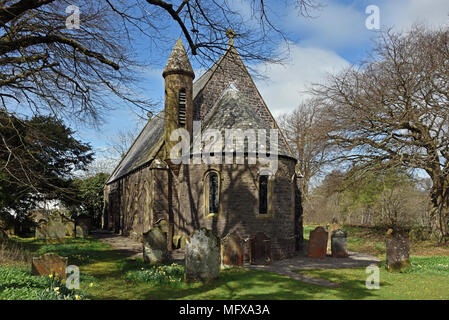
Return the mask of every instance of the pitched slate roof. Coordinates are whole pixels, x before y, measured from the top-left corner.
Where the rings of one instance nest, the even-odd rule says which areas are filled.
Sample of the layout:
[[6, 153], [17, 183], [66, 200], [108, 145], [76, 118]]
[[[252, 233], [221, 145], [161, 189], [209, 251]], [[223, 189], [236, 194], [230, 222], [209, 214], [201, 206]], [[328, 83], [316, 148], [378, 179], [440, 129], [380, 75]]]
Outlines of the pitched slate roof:
[[164, 111], [162, 111], [149, 121], [142, 130], [124, 157], [120, 162], [111, 175], [106, 183], [110, 183], [122, 177], [144, 165], [155, 156], [157, 152], [163, 144], [164, 122]]
[[[202, 118], [202, 130], [211, 129], [220, 129], [224, 135], [224, 129], [273, 129], [278, 130], [278, 150], [277, 154], [294, 158], [291, 150], [275, 122], [248, 73], [247, 76], [257, 94], [260, 98], [264, 116], [261, 116], [260, 112], [256, 112], [252, 102], [248, 100], [235, 82], [222, 83], [223, 90], [216, 95], [215, 101], [206, 101], [211, 107]], [[163, 145], [164, 125], [164, 112], [162, 111], [147, 123], [126, 154], [108, 180], [108, 184], [117, 180], [150, 163]], [[200, 93], [210, 85], [212, 89], [217, 88], [210, 82], [223, 81], [218, 77], [214, 78], [214, 73], [223, 72], [224, 68], [220, 68], [221, 63], [228, 57], [238, 53], [232, 45], [216, 63], [201, 76], [198, 80], [193, 83], [193, 100], [199, 97]], [[182, 70], [187, 73], [193, 73], [190, 63], [180, 40], [178, 40], [164, 70], [163, 75]], [[237, 56], [242, 68], [246, 70], [241, 59]], [[267, 141], [269, 141], [269, 133], [267, 133]]]
[[[218, 100], [203, 119], [202, 126], [202, 131], [209, 129], [219, 129], [224, 140], [226, 130], [240, 130], [245, 131], [249, 129], [255, 130], [257, 140], [257, 130], [261, 129], [265, 130], [266, 136], [266, 141], [262, 144], [266, 144], [266, 151], [272, 154], [282, 155], [292, 157], [290, 150], [282, 143], [278, 143], [277, 150], [270, 150], [270, 133], [267, 129], [277, 130], [278, 140], [282, 137], [279, 130], [275, 128], [271, 128], [269, 123], [256, 112], [253, 107], [249, 104], [244, 95], [235, 83], [231, 83], [223, 92]], [[244, 151], [248, 150], [247, 140], [245, 140]], [[225, 147], [224, 142], [223, 140], [223, 148]]]

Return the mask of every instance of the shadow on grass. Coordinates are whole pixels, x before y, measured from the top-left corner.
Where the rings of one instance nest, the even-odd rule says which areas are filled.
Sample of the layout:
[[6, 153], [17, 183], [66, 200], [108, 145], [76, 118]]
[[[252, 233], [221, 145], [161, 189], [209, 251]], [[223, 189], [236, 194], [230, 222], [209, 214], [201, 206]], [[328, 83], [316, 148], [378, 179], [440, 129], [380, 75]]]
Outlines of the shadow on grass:
[[[366, 286], [366, 281], [369, 275], [365, 273], [365, 269], [358, 268], [356, 269], [340, 269], [318, 270], [299, 270], [295, 272], [318, 278], [320, 278], [340, 284], [339, 287], [331, 289], [333, 295], [337, 299], [351, 300], [370, 299], [375, 299], [379, 297], [378, 293], [379, 291], [375, 289], [368, 289]], [[383, 278], [381, 285], [382, 289], [389, 287], [392, 283], [386, 282]]]
[[[355, 279], [353, 274], [346, 274], [340, 270], [311, 272], [313, 276], [317, 276], [341, 284], [340, 288], [328, 288], [310, 284], [284, 276], [259, 270], [245, 270], [237, 268], [222, 270], [218, 279], [207, 283], [179, 283], [175, 286], [154, 286], [144, 282], [138, 283], [128, 281], [125, 277], [127, 272], [148, 268], [141, 259], [129, 260], [126, 255], [113, 249], [107, 244], [93, 238], [84, 239], [67, 239], [60, 243], [53, 243], [42, 240], [28, 240], [20, 242], [36, 255], [47, 253], [55, 253], [69, 258], [69, 264], [80, 266], [81, 273], [96, 280], [95, 287], [89, 289], [89, 299], [149, 299], [154, 300], [177, 299], [246, 299], [250, 300], [255, 299], [273, 300], [277, 299], [290, 300], [317, 299], [367, 299], [375, 297], [375, 293], [365, 287], [366, 275], [362, 269], [356, 278], [360, 275], [360, 279]], [[382, 286], [389, 285], [383, 281]]]

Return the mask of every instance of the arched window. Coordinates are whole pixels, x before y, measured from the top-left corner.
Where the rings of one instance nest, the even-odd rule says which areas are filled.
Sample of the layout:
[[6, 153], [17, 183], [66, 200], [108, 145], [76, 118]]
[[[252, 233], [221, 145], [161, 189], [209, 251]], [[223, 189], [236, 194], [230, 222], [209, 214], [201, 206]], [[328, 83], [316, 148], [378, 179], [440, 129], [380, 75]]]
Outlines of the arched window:
[[268, 175], [260, 175], [259, 178], [259, 214], [267, 214], [268, 212]]
[[185, 126], [186, 120], [186, 91], [183, 87], [179, 92], [178, 111], [178, 122], [179, 126]]
[[211, 171], [207, 173], [205, 181], [205, 186], [206, 214], [210, 215], [219, 213], [219, 185], [220, 181], [219, 180], [219, 173], [215, 171]]

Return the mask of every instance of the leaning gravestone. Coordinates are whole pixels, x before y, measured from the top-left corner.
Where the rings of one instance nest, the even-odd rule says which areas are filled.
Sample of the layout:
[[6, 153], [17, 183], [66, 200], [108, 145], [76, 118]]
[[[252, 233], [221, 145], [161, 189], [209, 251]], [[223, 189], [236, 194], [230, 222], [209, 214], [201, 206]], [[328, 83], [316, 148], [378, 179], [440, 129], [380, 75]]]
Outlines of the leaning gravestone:
[[222, 239], [221, 244], [221, 258], [223, 266], [243, 266], [243, 242], [242, 238], [238, 235], [234, 233], [230, 233]]
[[167, 246], [167, 238], [166, 234], [158, 227], [154, 227], [147, 232], [143, 234], [142, 243], [143, 241], [143, 258], [145, 262], [152, 264], [157, 264], [166, 263], [168, 255]]
[[56, 254], [52, 253], [48, 253], [41, 256], [32, 258], [32, 274], [42, 276], [54, 275], [58, 274], [61, 278], [66, 279], [66, 270], [68, 259], [67, 257], [62, 257]]
[[311, 230], [310, 234], [308, 246], [308, 256], [314, 258], [322, 258], [326, 257], [328, 234], [325, 229], [325, 228], [320, 226], [316, 228], [312, 232]]
[[399, 271], [407, 269], [410, 267], [410, 262], [409, 258], [410, 246], [408, 234], [397, 231], [394, 231], [390, 228], [387, 233], [386, 244], [386, 264], [387, 270], [392, 271]]
[[196, 230], [190, 240], [186, 243], [185, 256], [185, 281], [210, 280], [218, 278], [220, 267], [220, 243], [218, 238], [209, 230], [203, 228], [199, 230]]
[[331, 239], [331, 251], [332, 257], [337, 258], [346, 258], [349, 256], [347, 250], [347, 235], [345, 231], [341, 230], [335, 230], [332, 232]]

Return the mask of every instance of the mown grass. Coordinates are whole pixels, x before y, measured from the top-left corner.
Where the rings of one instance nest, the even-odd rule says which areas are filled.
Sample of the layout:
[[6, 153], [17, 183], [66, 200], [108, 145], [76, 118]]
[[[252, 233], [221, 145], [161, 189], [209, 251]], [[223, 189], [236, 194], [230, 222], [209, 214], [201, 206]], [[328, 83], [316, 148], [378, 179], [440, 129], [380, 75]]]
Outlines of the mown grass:
[[[339, 288], [328, 288], [309, 284], [276, 274], [254, 270], [248, 271], [237, 268], [221, 271], [219, 279], [206, 283], [186, 283], [182, 281], [163, 281], [159, 283], [152, 280], [154, 275], [149, 266], [145, 265], [141, 259], [129, 260], [122, 254], [114, 250], [108, 245], [93, 238], [79, 239], [66, 239], [61, 242], [48, 242], [43, 240], [15, 238], [15, 240], [35, 255], [52, 252], [68, 257], [69, 263], [79, 266], [81, 273], [81, 288], [89, 299], [204, 299], [409, 299], [449, 299], [449, 255], [442, 254], [433, 256], [417, 255], [412, 256], [412, 268], [406, 273], [389, 273], [381, 265], [380, 272], [380, 290], [368, 290], [365, 285], [367, 275], [363, 269], [316, 270], [300, 272], [307, 275], [326, 279], [340, 284]], [[375, 231], [354, 227], [344, 227], [348, 233], [348, 246], [350, 251], [362, 251], [384, 257], [383, 235]], [[305, 226], [306, 239], [308, 234], [316, 226]], [[180, 275], [174, 271], [176, 276], [180, 279]], [[160, 271], [154, 279], [161, 276]], [[3, 290], [0, 286], [0, 298]]]
[[327, 270], [318, 270], [296, 271], [299, 273], [310, 276], [324, 279], [338, 283], [341, 287], [334, 289], [326, 289], [328, 299], [352, 299], [417, 300], [449, 299], [449, 257], [445, 257], [411, 256], [411, 267], [408, 271], [400, 273], [388, 272], [382, 264], [379, 269], [380, 273], [379, 282], [381, 288], [370, 290], [366, 289], [366, 282], [368, 275], [365, 268], [349, 269]]

